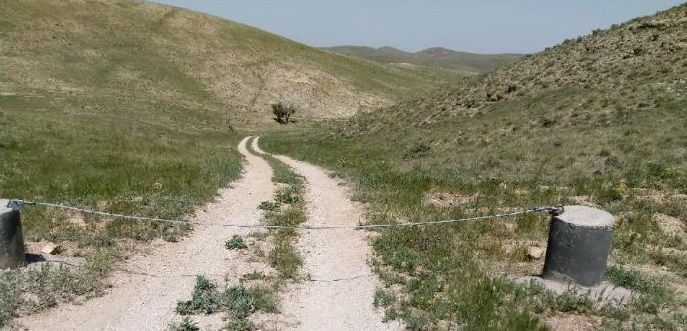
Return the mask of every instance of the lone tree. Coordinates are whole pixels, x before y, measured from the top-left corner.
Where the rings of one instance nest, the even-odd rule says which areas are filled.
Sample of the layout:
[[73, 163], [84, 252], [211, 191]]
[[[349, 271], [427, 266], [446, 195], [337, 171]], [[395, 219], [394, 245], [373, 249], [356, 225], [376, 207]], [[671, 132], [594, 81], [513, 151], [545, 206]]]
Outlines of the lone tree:
[[280, 102], [272, 105], [272, 111], [275, 116], [276, 121], [282, 124], [286, 124], [289, 122], [290, 116], [296, 112], [296, 108], [292, 106], [287, 106]]

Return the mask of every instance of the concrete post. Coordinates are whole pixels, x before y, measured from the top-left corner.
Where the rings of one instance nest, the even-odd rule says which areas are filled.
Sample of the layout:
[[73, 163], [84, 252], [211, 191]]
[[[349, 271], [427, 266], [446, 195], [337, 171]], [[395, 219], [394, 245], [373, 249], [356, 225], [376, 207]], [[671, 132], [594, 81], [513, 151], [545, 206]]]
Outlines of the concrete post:
[[22, 266], [25, 261], [25, 250], [19, 210], [14, 210], [8, 207], [9, 200], [0, 199], [0, 270], [9, 268], [12, 269]]
[[589, 287], [597, 285], [603, 280], [606, 269], [606, 264], [612, 241], [614, 217], [606, 211], [584, 206], [565, 206], [562, 214], [552, 217], [544, 268], [542, 278], [559, 281], [572, 282]]

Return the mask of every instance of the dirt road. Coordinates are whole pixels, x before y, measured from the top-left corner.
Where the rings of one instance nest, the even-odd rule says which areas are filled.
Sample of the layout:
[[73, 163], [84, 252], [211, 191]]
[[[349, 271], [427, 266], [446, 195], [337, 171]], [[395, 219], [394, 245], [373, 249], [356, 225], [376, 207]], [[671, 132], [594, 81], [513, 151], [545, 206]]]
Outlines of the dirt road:
[[[348, 229], [339, 230], [306, 230], [299, 234], [298, 247], [304, 259], [303, 272], [313, 280], [296, 284], [286, 293], [283, 305], [284, 319], [295, 321], [294, 330], [398, 330], [403, 328], [397, 323], [387, 324], [382, 321], [383, 314], [373, 307], [374, 292], [378, 283], [376, 276], [371, 270], [368, 261], [372, 254], [365, 231]], [[362, 208], [350, 200], [349, 191], [340, 182], [332, 178], [322, 168], [283, 156], [277, 156], [280, 160], [293, 168], [307, 180], [306, 199], [308, 210], [308, 219], [306, 224], [312, 226], [334, 225], [339, 226], [354, 226], [363, 220]]]
[[[248, 255], [225, 249], [224, 242], [235, 234], [246, 235], [252, 230], [210, 226], [198, 226], [187, 237], [177, 244], [160, 242], [154, 244], [149, 254], [136, 256], [127, 261], [122, 269], [142, 272], [148, 275], [118, 272], [113, 276], [112, 287], [104, 296], [87, 301], [83, 305], [68, 304], [44, 313], [19, 319], [15, 325], [32, 330], [164, 330], [173, 322], [181, 319], [175, 312], [176, 301], [190, 299], [196, 275], [204, 275], [220, 283], [225, 279], [237, 279], [242, 275], [265, 267]], [[299, 232], [298, 247], [304, 259], [301, 274], [310, 280], [289, 284], [281, 295], [281, 314], [264, 317], [260, 325], [266, 329], [323, 330], [391, 330], [402, 329], [399, 324], [387, 324], [382, 321], [382, 313], [373, 307], [373, 299], [377, 281], [368, 264], [371, 253], [366, 232], [358, 230], [337, 229], [324, 231], [309, 230]], [[259, 224], [262, 216], [257, 208], [260, 202], [273, 199], [275, 188], [271, 180], [272, 170], [267, 162], [260, 157], [250, 153], [246, 145], [250, 140], [248, 136], [239, 143], [239, 150], [246, 159], [244, 175], [230, 187], [220, 190], [217, 200], [198, 212], [195, 221], [202, 223], [224, 223]], [[361, 208], [350, 200], [347, 187], [331, 177], [321, 168], [280, 155], [280, 159], [306, 178], [307, 186], [306, 199], [308, 211], [307, 225], [356, 225], [363, 219]], [[221, 314], [195, 318], [202, 330], [216, 330], [222, 327]], [[254, 139], [252, 147], [257, 154], [265, 154], [258, 145], [258, 139]]]
[[[104, 296], [90, 300], [82, 305], [63, 305], [46, 313], [19, 319], [16, 323], [32, 330], [167, 330], [170, 321], [180, 320], [174, 310], [178, 300], [186, 300], [191, 297], [196, 275], [207, 275], [212, 279], [222, 278], [228, 272], [237, 277], [253, 270], [254, 266], [241, 254], [224, 248], [225, 241], [235, 234], [247, 234], [250, 230], [239, 230], [230, 228], [198, 226], [179, 243], [158, 243], [146, 256], [135, 256], [125, 263], [124, 269], [144, 272], [155, 276], [136, 275], [129, 273], [115, 273], [113, 280], [113, 288]], [[252, 224], [259, 224], [261, 217], [257, 207], [260, 202], [273, 199], [274, 187], [271, 181], [271, 167], [261, 158], [253, 155], [246, 150], [246, 137], [239, 145], [239, 150], [246, 158], [244, 175], [230, 187], [220, 190], [217, 200], [197, 213], [196, 221], [214, 223], [226, 222]], [[221, 315], [214, 319], [202, 320], [200, 326], [204, 329], [218, 329], [221, 325]]]

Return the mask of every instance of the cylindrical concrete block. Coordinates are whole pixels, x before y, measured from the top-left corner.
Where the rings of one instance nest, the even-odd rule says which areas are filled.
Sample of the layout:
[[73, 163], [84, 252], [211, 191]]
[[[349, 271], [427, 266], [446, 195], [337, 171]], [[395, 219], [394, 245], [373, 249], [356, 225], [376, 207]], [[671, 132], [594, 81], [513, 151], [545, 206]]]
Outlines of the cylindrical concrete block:
[[9, 200], [0, 199], [0, 269], [13, 269], [22, 266], [25, 261], [25, 249], [20, 216], [20, 212], [7, 207]]
[[543, 273], [543, 278], [574, 283], [585, 286], [595, 286], [603, 280], [606, 269], [607, 259], [612, 242], [614, 217], [608, 212], [594, 208], [583, 206], [565, 206], [562, 214], [552, 217]]

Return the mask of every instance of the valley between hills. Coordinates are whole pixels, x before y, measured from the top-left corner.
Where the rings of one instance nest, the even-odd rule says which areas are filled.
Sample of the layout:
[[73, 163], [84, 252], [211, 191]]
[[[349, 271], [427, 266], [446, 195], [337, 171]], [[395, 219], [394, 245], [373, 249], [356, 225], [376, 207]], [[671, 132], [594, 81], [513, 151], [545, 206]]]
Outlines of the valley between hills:
[[[387, 47], [342, 46], [319, 49], [249, 26], [189, 10], [142, 1], [118, 0], [0, 1], [0, 197], [47, 204], [26, 204], [20, 213], [28, 261], [24, 267], [0, 272], [0, 327], [7, 330], [284, 330], [629, 330], [685, 330], [687, 316], [687, 4], [573, 38], [533, 54], [474, 54], [439, 48], [413, 53]], [[498, 214], [513, 214], [535, 206], [582, 205], [609, 211], [616, 219], [604, 283], [632, 292], [632, 301], [608, 304], [570, 291], [557, 294], [538, 284], [514, 280], [542, 273], [549, 230], [548, 214], [526, 213], [485, 221], [409, 226], [399, 224], [478, 218]], [[282, 119], [276, 109], [290, 113]], [[97, 212], [79, 212], [69, 206]]]

